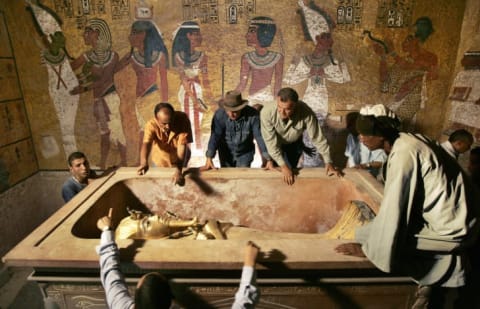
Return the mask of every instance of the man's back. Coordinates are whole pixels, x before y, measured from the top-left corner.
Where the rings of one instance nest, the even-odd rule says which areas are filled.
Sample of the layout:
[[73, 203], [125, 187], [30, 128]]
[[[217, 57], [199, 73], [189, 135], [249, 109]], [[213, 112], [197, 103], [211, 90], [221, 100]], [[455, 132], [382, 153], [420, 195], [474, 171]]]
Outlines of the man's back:
[[477, 224], [478, 214], [473, 212], [475, 203], [470, 184], [462, 170], [454, 159], [446, 153], [439, 144], [419, 135], [401, 133], [395, 142], [389, 155], [383, 199], [379, 212], [373, 222], [357, 230], [356, 237], [363, 244], [366, 255], [378, 267], [386, 272], [397, 271], [405, 272], [424, 284], [431, 284], [438, 281], [451, 268], [449, 275], [442, 279], [452, 286], [461, 285], [464, 280], [463, 273], [464, 262], [461, 258], [461, 252], [457, 252], [458, 255], [452, 256], [452, 251], [460, 249], [477, 232], [473, 227]]

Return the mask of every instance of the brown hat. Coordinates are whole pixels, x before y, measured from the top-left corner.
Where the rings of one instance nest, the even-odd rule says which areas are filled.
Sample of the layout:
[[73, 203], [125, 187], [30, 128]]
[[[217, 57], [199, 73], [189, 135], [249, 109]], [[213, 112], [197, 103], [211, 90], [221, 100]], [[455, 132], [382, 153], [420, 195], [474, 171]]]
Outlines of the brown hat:
[[242, 109], [248, 104], [248, 100], [246, 100], [242, 99], [241, 93], [237, 91], [229, 91], [228, 93], [227, 91], [225, 98], [220, 101], [220, 106], [224, 108], [225, 110], [230, 111], [238, 111]]

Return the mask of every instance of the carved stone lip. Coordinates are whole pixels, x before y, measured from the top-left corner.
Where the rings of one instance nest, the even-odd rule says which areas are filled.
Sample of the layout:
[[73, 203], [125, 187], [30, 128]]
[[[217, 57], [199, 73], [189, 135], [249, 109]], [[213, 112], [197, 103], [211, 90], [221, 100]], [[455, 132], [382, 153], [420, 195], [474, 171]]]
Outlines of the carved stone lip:
[[[253, 229], [253, 241], [258, 244], [264, 253], [259, 268], [279, 267], [290, 270], [335, 270], [376, 269], [367, 259], [342, 255], [333, 249], [340, 244], [352, 241], [343, 239], [322, 239], [318, 231], [333, 226], [342, 213], [342, 208], [352, 200], [362, 200], [376, 213], [380, 204], [383, 188], [365, 171], [347, 168], [344, 178], [327, 177], [323, 168], [300, 169], [294, 186], [286, 186], [278, 173], [246, 168], [226, 168], [200, 173], [195, 168], [187, 172], [185, 187], [173, 186], [170, 179], [175, 169], [163, 168], [152, 168], [146, 175], [137, 176], [135, 167], [118, 169], [110, 175], [97, 179], [66, 204], [8, 253], [2, 260], [9, 266], [26, 266], [38, 268], [98, 268], [98, 256], [94, 249], [99, 243], [100, 232], [96, 227], [97, 219], [107, 214], [110, 207], [114, 207], [112, 220], [114, 225], [128, 214], [126, 207], [147, 208], [154, 212], [162, 213], [164, 205], [168, 205], [168, 210], [183, 218], [194, 212], [201, 221], [208, 219], [231, 221], [237, 226], [247, 226]], [[143, 269], [196, 270], [238, 270], [243, 263], [243, 249], [246, 239], [205, 240], [163, 239], [147, 240], [117, 240], [123, 262], [131, 262]], [[278, 232], [284, 236], [278, 239]]]

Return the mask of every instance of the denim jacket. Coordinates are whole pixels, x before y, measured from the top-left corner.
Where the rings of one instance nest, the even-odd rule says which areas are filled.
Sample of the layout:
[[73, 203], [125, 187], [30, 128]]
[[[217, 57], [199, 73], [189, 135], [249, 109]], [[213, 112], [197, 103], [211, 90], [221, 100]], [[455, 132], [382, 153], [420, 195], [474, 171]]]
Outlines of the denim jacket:
[[245, 106], [242, 110], [240, 117], [235, 120], [231, 120], [223, 108], [217, 110], [212, 120], [211, 133], [206, 154], [207, 157], [213, 158], [221, 143], [225, 143], [232, 156], [236, 158], [246, 155], [251, 155], [252, 157], [255, 152], [255, 146], [253, 141], [254, 137], [260, 149], [262, 157], [268, 160], [270, 159], [263, 139], [261, 135], [259, 114], [257, 110], [250, 106]]

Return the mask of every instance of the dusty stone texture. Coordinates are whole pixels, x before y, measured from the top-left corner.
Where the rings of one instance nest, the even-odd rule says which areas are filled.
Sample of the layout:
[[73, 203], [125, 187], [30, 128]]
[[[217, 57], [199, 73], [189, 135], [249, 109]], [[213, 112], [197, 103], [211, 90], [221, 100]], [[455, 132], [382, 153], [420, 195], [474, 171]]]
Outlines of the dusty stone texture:
[[[97, 220], [112, 210], [112, 220], [114, 228], [127, 214], [126, 206], [138, 210], [147, 209], [160, 213], [167, 209], [182, 217], [198, 216], [200, 221], [211, 218], [243, 225], [266, 232], [261, 232], [262, 239], [253, 238], [265, 252], [276, 248], [286, 256], [280, 260], [289, 268], [355, 268], [372, 267], [367, 260], [347, 256], [333, 251], [335, 247], [347, 239], [327, 239], [319, 233], [333, 227], [351, 200], [364, 201], [374, 212], [378, 211], [382, 195], [382, 187], [368, 172], [352, 169], [341, 179], [327, 176], [324, 169], [302, 169], [294, 186], [287, 186], [277, 172], [254, 169], [240, 169], [228, 168], [200, 173], [194, 169], [189, 172], [184, 186], [173, 186], [170, 181], [173, 169], [151, 168], [146, 176], [137, 176], [135, 168], [120, 168], [112, 174], [95, 180], [47, 220], [5, 256], [3, 261], [10, 266], [74, 267], [79, 268], [98, 267], [98, 256], [93, 249], [98, 243], [100, 232], [96, 226]], [[141, 249], [125, 261], [134, 258], [135, 263], [141, 267], [197, 269], [226, 269], [233, 266], [237, 268], [242, 255], [237, 249], [245, 240], [235, 239], [204, 241], [181, 239], [177, 240], [149, 240], [142, 242]], [[119, 239], [118, 244], [121, 251], [132, 244], [131, 240]]]
[[[60, 148], [62, 139], [58, 120], [52, 100], [49, 96], [47, 70], [40, 62], [40, 53], [43, 47], [40, 35], [35, 30], [31, 16], [25, 9], [23, 1], [5, 1], [1, 6], [6, 15], [18, 68], [40, 169], [65, 169], [65, 155], [61, 149], [56, 155], [45, 157], [41, 150], [44, 136], [52, 136]], [[351, 109], [357, 109], [364, 104], [387, 102], [389, 97], [379, 92], [379, 57], [373, 53], [371, 44], [362, 33], [363, 29], [369, 29], [379, 38], [391, 38], [396, 49], [402, 56], [401, 43], [412, 29], [377, 29], [375, 24], [378, 1], [365, 0], [361, 29], [353, 31], [333, 30], [334, 44], [332, 48], [334, 56], [346, 63], [352, 81], [342, 84], [327, 82], [330, 113], [340, 115]], [[427, 83], [427, 96], [426, 107], [418, 113], [417, 130], [437, 138], [443, 124], [448, 86], [451, 82], [460, 38], [465, 1], [427, 0], [414, 2], [413, 20], [425, 15], [431, 18], [435, 31], [422, 47], [438, 55], [439, 77]], [[209, 56], [208, 71], [214, 101], [221, 96], [221, 82], [222, 64], [224, 69], [224, 90], [234, 89], [239, 81], [240, 61], [241, 55], [253, 49], [246, 45], [247, 20], [243, 20], [237, 25], [227, 25], [224, 17], [225, 7], [223, 3], [219, 3], [219, 24], [200, 24], [203, 40], [200, 49]], [[285, 57], [284, 73], [292, 61], [312, 52], [314, 43], [304, 41], [296, 1], [257, 1], [255, 16], [270, 16], [276, 21], [278, 29], [270, 50], [283, 53]], [[127, 139], [127, 152], [128, 166], [137, 164], [139, 139], [134, 110], [136, 76], [130, 66], [115, 75], [116, 86], [121, 99], [120, 107], [123, 129]], [[93, 165], [99, 164], [100, 136], [93, 117], [91, 91], [81, 94], [75, 124], [75, 135], [79, 149], [86, 151]], [[180, 1], [171, 0], [154, 2], [154, 20], [163, 34], [167, 50], [171, 53], [173, 31], [183, 19]], [[106, 20], [112, 32], [113, 49], [121, 57], [129, 51], [128, 35], [133, 21], [135, 1], [130, 1], [131, 14], [128, 19], [112, 20], [110, 10], [99, 17]], [[64, 22], [62, 26], [67, 40], [67, 50], [76, 58], [89, 49], [85, 44], [82, 37], [83, 29], [77, 29], [76, 18], [67, 18], [60, 14]], [[177, 95], [180, 83], [178, 75], [171, 66], [168, 72], [169, 89], [168, 94], [169, 100], [176, 108], [180, 107]], [[331, 15], [335, 16], [337, 1], [314, 1]], [[119, 163], [119, 152], [113, 145], [108, 158], [107, 165]], [[203, 138], [207, 139], [212, 110], [203, 115], [202, 128], [206, 131]], [[302, 96], [306, 86], [304, 82], [294, 86]], [[473, 21], [479, 18], [468, 9], [465, 16]], [[468, 0], [468, 8], [479, 8], [475, 1]], [[49, 0], [41, 3], [52, 8], [55, 1]], [[465, 24], [462, 29], [466, 29], [472, 24]]]
[[2, 241], [0, 244], [0, 256], [2, 256], [15, 245], [64, 204], [61, 195], [61, 186], [68, 176], [68, 172], [50, 172], [39, 172], [20, 183], [0, 194], [0, 233], [2, 236]]

